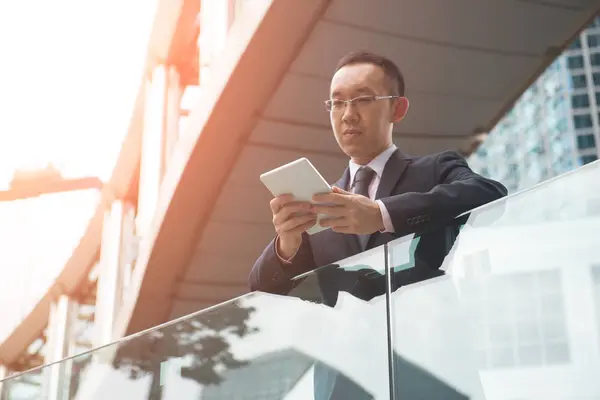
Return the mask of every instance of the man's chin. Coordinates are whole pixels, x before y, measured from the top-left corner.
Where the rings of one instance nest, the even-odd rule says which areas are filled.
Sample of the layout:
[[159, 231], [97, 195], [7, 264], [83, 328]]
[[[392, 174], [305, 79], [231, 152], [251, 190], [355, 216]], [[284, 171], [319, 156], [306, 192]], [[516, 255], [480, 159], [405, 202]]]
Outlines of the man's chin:
[[348, 157], [355, 160], [357, 159], [361, 159], [365, 158], [367, 152], [365, 150], [364, 146], [353, 145], [349, 146], [343, 146], [342, 150]]

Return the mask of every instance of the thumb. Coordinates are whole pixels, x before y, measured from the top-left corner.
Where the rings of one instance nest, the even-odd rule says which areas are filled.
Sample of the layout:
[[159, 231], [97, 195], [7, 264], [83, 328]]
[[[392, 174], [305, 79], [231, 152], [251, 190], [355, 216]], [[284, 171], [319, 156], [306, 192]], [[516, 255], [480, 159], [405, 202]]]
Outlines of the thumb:
[[333, 193], [349, 195], [349, 194], [353, 194], [340, 188], [336, 186], [333, 186], [332, 189]]

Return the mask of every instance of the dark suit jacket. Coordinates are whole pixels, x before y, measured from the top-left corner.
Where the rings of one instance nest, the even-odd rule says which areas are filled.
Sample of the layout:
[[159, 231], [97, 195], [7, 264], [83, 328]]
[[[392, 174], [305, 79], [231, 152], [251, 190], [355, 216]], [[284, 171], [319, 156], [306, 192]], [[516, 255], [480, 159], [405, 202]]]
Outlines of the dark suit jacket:
[[[267, 246], [252, 268], [249, 278], [250, 289], [283, 294], [289, 292], [293, 288], [292, 278], [321, 266], [325, 266], [412, 233], [420, 233], [444, 225], [460, 214], [507, 195], [507, 189], [499, 183], [476, 174], [470, 169], [462, 156], [455, 152], [446, 152], [420, 157], [406, 156], [397, 150], [386, 164], [376, 195], [376, 199], [381, 199], [388, 211], [396, 233], [383, 233], [377, 232], [371, 235], [365, 249], [361, 248], [356, 235], [337, 233], [329, 229], [313, 235], [304, 234], [302, 244], [298, 252], [289, 265], [282, 266], [275, 252], [274, 240]], [[410, 272], [415, 276], [409, 277], [413, 282], [425, 279], [428, 275], [427, 266]], [[428, 257], [435, 260], [443, 257], [449, 249], [439, 248], [440, 255], [436, 255], [435, 246], [428, 245]], [[348, 188], [349, 172], [347, 168], [342, 177], [335, 185], [344, 188]], [[440, 234], [439, 239], [428, 241], [432, 243], [444, 243], [446, 234]], [[441, 262], [429, 263], [431, 268], [437, 268]]]

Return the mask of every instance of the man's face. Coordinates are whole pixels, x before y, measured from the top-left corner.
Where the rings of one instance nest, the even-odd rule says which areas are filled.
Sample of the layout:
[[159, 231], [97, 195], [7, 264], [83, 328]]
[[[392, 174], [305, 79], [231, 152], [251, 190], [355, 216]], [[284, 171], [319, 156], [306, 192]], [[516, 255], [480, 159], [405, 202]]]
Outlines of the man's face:
[[[343, 151], [358, 164], [366, 164], [391, 145], [392, 123], [401, 119], [406, 111], [403, 101], [390, 99], [370, 101], [366, 97], [364, 101], [356, 101], [340, 108], [334, 108], [330, 113], [331, 124], [338, 144]], [[367, 63], [344, 66], [336, 72], [332, 79], [330, 91], [330, 98], [334, 100], [349, 100], [362, 96], [387, 96], [391, 95], [389, 84], [381, 67]]]

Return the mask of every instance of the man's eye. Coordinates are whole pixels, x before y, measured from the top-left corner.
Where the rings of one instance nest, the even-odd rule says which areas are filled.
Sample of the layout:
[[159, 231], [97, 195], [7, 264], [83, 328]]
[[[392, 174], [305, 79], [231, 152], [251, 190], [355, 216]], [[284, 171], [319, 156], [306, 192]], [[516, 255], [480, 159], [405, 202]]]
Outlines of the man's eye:
[[335, 107], [340, 107], [344, 105], [344, 101], [340, 100], [332, 100], [331, 103], [332, 106]]
[[362, 104], [367, 104], [373, 101], [373, 98], [370, 96], [366, 96], [364, 97], [360, 97], [355, 100], [357, 103]]

